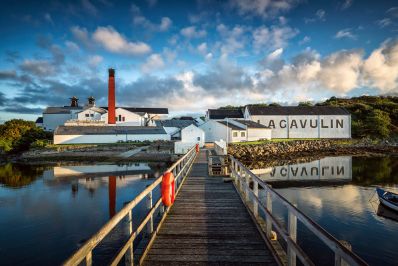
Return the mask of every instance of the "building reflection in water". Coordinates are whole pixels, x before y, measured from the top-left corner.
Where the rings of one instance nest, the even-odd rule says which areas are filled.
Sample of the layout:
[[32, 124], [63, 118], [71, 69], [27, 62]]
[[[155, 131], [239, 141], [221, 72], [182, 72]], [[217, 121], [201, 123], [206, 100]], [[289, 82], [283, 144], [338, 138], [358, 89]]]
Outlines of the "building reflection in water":
[[116, 176], [109, 176], [108, 188], [109, 212], [109, 216], [110, 218], [114, 216], [116, 212]]

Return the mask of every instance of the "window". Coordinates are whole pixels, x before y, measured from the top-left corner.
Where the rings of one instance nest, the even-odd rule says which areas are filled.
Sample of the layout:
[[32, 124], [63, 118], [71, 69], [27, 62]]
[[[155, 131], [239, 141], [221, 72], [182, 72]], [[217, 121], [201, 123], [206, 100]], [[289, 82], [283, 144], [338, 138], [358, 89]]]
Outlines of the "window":
[[125, 117], [122, 117], [122, 121], [125, 121]]
[[94, 114], [90, 114], [90, 117], [94, 117]]
[[260, 124], [260, 120], [256, 120], [258, 121], [256, 122]]
[[122, 116], [121, 115], [117, 116], [119, 117], [119, 120], [117, 121], [122, 121]]
[[201, 138], [199, 137], [197, 137], [197, 141], [200, 141]]
[[233, 137], [238, 137], [238, 132], [234, 131], [233, 133]]
[[85, 117], [89, 117], [89, 114], [85, 114]]
[[245, 132], [243, 130], [241, 133], [241, 137], [245, 137]]

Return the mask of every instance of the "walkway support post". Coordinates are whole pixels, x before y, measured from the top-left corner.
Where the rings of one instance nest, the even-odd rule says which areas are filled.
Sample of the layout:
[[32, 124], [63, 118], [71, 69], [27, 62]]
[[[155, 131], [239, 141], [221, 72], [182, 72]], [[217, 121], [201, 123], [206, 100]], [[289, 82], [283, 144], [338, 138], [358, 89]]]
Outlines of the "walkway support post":
[[[125, 257], [125, 265], [128, 266], [133, 266], [134, 264], [133, 246], [133, 242], [132, 242], [127, 251]], [[130, 237], [133, 231], [132, 213], [132, 210], [130, 210], [127, 217], [128, 221], [128, 231]]]
[[[266, 215], [266, 234], [270, 240], [272, 237], [272, 224], [271, 217], [268, 215]], [[266, 195], [266, 207], [269, 213], [272, 214], [272, 199], [270, 191], [267, 188]]]
[[[258, 216], [258, 202], [255, 200], [253, 200], [253, 212], [255, 217], [257, 218]], [[258, 199], [258, 182], [255, 180], [253, 180], [253, 190], [254, 194]]]
[[[295, 244], [297, 240], [297, 218], [289, 209], [288, 216], [288, 232], [291, 239]], [[296, 254], [293, 248], [289, 243], [288, 246], [288, 265], [291, 266], [296, 266]]]
[[[153, 231], [153, 216], [152, 214], [148, 222], [147, 227], [147, 231], [148, 235], [151, 235]], [[147, 199], [147, 208], [148, 212], [151, 210], [153, 205], [152, 200], [152, 192], [151, 190], [148, 194]]]

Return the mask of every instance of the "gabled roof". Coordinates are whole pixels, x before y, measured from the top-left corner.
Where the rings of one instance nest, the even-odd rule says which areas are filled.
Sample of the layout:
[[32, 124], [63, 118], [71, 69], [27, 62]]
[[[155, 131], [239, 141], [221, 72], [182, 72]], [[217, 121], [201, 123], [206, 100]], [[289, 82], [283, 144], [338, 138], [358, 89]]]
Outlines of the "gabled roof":
[[227, 121], [217, 121], [218, 123], [223, 124], [223, 125], [228, 127], [232, 129], [233, 130], [245, 130], [245, 128], [244, 127], [240, 127], [236, 125], [229, 122], [228, 124]]
[[350, 114], [346, 109], [341, 107], [323, 106], [312, 106], [310, 107], [304, 106], [254, 106], [248, 105], [247, 107], [251, 115], [348, 115]]
[[[159, 114], [168, 114], [168, 108], [143, 108], [129, 107], [125, 107], [119, 106], [115, 108], [121, 108], [127, 110], [131, 112], [138, 113]], [[107, 110], [108, 110], [108, 107], [100, 107]]]
[[128, 134], [167, 134], [163, 127], [149, 127], [127, 126], [58, 126], [53, 134], [58, 135], [110, 135], [121, 134], [119, 135]]
[[38, 124], [43, 123], [43, 117], [38, 117], [35, 122], [36, 124], [38, 123], [40, 123]]
[[161, 127], [159, 126], [168, 127], [175, 127], [181, 129], [196, 123], [192, 120], [170, 119], [168, 120], [161, 120], [155, 121], [156, 126]]
[[234, 120], [237, 122], [243, 124], [249, 128], [269, 128], [265, 126], [256, 122], [249, 120]]
[[82, 112], [88, 110], [88, 109], [98, 113], [103, 114], [107, 113], [107, 110], [104, 109], [99, 107], [92, 106], [92, 107], [87, 108], [79, 112]]
[[208, 115], [209, 119], [216, 119], [235, 118], [242, 118], [244, 117], [243, 112], [241, 108], [232, 108], [230, 109], [209, 109], [208, 111]]
[[83, 110], [83, 107], [77, 107], [66, 106], [62, 107], [48, 107], [44, 110], [43, 114], [68, 114], [72, 111], [70, 110]]

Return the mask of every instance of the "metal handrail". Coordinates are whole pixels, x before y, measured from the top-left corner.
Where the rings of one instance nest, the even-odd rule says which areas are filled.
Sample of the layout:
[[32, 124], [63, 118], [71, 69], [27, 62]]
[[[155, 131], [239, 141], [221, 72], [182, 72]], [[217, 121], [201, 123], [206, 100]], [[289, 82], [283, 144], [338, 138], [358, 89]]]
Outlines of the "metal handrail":
[[[297, 218], [309, 230], [327, 245], [335, 253], [335, 266], [340, 265], [344, 262], [350, 265], [368, 265], [360, 257], [347, 248], [335, 238], [319, 225], [293, 205], [266, 183], [248, 169], [240, 162], [232, 156], [230, 156], [231, 166], [231, 175], [235, 180], [234, 184], [239, 192], [243, 192], [240, 186], [245, 187], [246, 194], [244, 196], [249, 202], [249, 192], [253, 201], [253, 212], [256, 217], [258, 214], [258, 207], [266, 214], [266, 234], [269, 238], [271, 234], [272, 225], [287, 243], [288, 249], [288, 261], [289, 265], [295, 265], [297, 256], [304, 265], [314, 265], [309, 258], [299, 246], [297, 242]], [[272, 214], [272, 198], [276, 199], [286, 207], [288, 211], [288, 231], [283, 227]], [[259, 184], [266, 192], [267, 197], [266, 206], [258, 197], [258, 188]], [[250, 177], [253, 182], [253, 190], [249, 187]]]
[[[152, 192], [162, 181], [163, 175], [158, 178], [150, 185], [131, 201], [127, 204], [111, 219], [80, 248], [62, 264], [66, 266], [73, 265], [78, 265], [85, 259], [87, 265], [92, 265], [92, 251], [113, 229], [119, 222], [127, 216], [129, 220], [130, 236], [126, 243], [113, 260], [112, 264], [117, 264], [126, 252], [126, 261], [133, 263], [133, 249], [132, 244], [134, 240], [144, 228], [146, 224], [150, 225], [147, 228], [150, 235], [153, 231], [153, 215], [158, 207], [164, 207], [161, 200], [161, 197], [157, 200], [154, 206], [152, 206]], [[173, 172], [176, 185], [175, 189], [177, 190], [180, 183], [179, 179], [186, 176], [196, 157], [196, 150], [194, 146], [182, 157], [170, 167], [165, 172]], [[147, 205], [148, 209], [148, 213], [147, 215], [138, 227], [134, 233], [132, 230], [132, 209], [139, 204], [146, 196], [148, 199]]]

